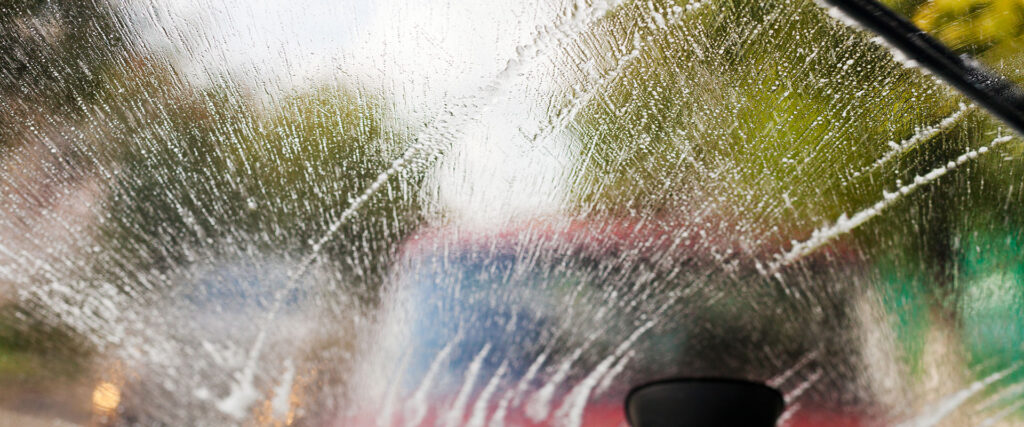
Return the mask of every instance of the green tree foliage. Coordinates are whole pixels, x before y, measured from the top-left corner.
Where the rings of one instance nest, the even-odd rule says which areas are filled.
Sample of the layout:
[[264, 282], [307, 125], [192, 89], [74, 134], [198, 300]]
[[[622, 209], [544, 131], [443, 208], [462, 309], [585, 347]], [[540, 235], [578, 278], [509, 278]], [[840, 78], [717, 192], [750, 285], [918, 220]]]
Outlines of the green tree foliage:
[[[193, 262], [195, 256], [232, 256], [240, 251], [255, 250], [267, 256], [300, 260], [318, 250], [317, 259], [346, 273], [367, 291], [377, 288], [397, 245], [418, 223], [418, 177], [403, 172], [392, 177], [359, 209], [344, 220], [341, 216], [391, 165], [411, 139], [389, 119], [380, 98], [366, 91], [338, 86], [309, 90], [257, 107], [255, 98], [235, 87], [192, 88], [157, 69], [141, 79], [119, 79], [111, 82], [115, 95], [103, 102], [109, 106], [105, 134], [109, 139], [95, 157], [111, 159], [109, 169], [115, 177], [105, 207], [101, 241], [112, 249], [103, 255], [104, 265], [145, 274], [149, 267], [167, 270]], [[329, 236], [324, 247], [313, 248], [324, 236]]]
[[[580, 125], [591, 173], [581, 187], [580, 201], [610, 210], [689, 212], [712, 212], [718, 221], [744, 234], [764, 233], [780, 226], [786, 239], [874, 203], [895, 180], [913, 178], [892, 175], [893, 164], [872, 167], [874, 161], [893, 149], [887, 143], [910, 139], [921, 127], [937, 122], [957, 109], [957, 98], [930, 78], [896, 64], [885, 49], [868, 41], [869, 35], [857, 32], [830, 18], [812, 2], [710, 2], [694, 10], [673, 11], [673, 3], [639, 3], [625, 7], [603, 26], [605, 36], [628, 49], [630, 39], [641, 42], [638, 55], [596, 100], [585, 107]], [[950, 133], [959, 147], [971, 145], [959, 128]], [[604, 66], [614, 67], [613, 57]]]

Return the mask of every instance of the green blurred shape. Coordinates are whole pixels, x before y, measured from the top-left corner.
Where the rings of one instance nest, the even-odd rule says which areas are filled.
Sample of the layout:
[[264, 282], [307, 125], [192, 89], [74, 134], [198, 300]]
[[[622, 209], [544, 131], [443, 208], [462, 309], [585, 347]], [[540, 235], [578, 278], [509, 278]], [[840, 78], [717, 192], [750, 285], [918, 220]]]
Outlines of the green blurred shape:
[[932, 326], [930, 300], [931, 291], [928, 287], [929, 281], [919, 273], [907, 268], [901, 268], [899, 262], [890, 261], [878, 266], [883, 278], [879, 291], [882, 303], [889, 315], [890, 324], [897, 342], [901, 344], [902, 351], [899, 355], [912, 377], [919, 377], [923, 372], [922, 361], [928, 332]]
[[[922, 362], [926, 359], [925, 351], [963, 352], [966, 366], [947, 366], [943, 369], [962, 370], [973, 381], [981, 380], [994, 373], [1011, 369], [1024, 360], [1024, 268], [1024, 242], [1019, 231], [985, 231], [965, 232], [958, 253], [954, 292], [942, 292], [928, 273], [910, 256], [903, 256], [878, 263], [883, 279], [879, 288], [882, 303], [889, 314], [890, 326], [901, 350], [899, 356], [913, 378], [920, 381], [925, 374]], [[937, 327], [960, 338], [959, 347], [942, 349], [926, 348], [928, 337]], [[1017, 384], [1024, 380], [1024, 372], [1018, 369], [1001, 380], [1001, 384]], [[999, 395], [1000, 386], [985, 391], [1006, 401], [1019, 399], [1019, 394]]]
[[995, 363], [996, 369], [1008, 367], [1012, 363], [1024, 360], [1024, 258], [1024, 247], [1018, 232], [1008, 232], [1004, 234], [972, 234], [965, 243], [961, 261], [963, 294], [960, 311], [963, 317], [965, 343], [970, 353], [972, 362], [980, 366]]
[[37, 385], [42, 382], [57, 381], [81, 378], [90, 373], [87, 367], [92, 356], [91, 351], [82, 340], [64, 328], [50, 326], [15, 304], [7, 303], [0, 307], [0, 387], [15, 385]]

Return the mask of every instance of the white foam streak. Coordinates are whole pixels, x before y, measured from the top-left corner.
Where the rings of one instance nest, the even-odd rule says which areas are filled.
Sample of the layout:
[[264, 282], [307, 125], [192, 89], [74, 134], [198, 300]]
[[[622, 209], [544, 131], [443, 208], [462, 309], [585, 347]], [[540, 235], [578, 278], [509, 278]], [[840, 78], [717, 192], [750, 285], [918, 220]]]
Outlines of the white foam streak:
[[484, 359], [490, 351], [491, 346], [488, 342], [474, 358], [471, 362], [467, 370], [462, 387], [457, 395], [455, 400], [445, 418], [445, 425], [452, 427], [459, 425], [463, 420], [463, 415], [480, 370], [483, 365]]
[[572, 365], [580, 358], [587, 346], [581, 346], [574, 351], [557, 369], [555, 373], [544, 385], [541, 389], [534, 394], [528, 402], [526, 408], [526, 414], [532, 421], [537, 422], [545, 420], [550, 412], [551, 402], [557, 389], [567, 377], [571, 371]]
[[250, 406], [259, 398], [259, 394], [256, 389], [254, 382], [258, 356], [265, 339], [265, 332], [261, 331], [257, 337], [252, 351], [249, 354], [245, 366], [241, 372], [235, 373], [235, 382], [231, 384], [229, 395], [218, 401], [215, 406], [222, 412], [236, 419], [243, 419], [247, 413]]
[[461, 335], [459, 335], [439, 351], [432, 362], [420, 385], [414, 393], [410, 400], [409, 406], [406, 415], [407, 425], [419, 425], [426, 415], [428, 408], [427, 395], [433, 384], [434, 380], [440, 371], [443, 362], [447, 360], [449, 353], [452, 351], [454, 344], [461, 340]]
[[1000, 421], [1021, 408], [1024, 404], [1024, 399], [1021, 399], [996, 413], [992, 416], [983, 420], [982, 422], [978, 424], [978, 427], [991, 427], [996, 425]]
[[767, 273], [774, 274], [781, 268], [799, 260], [829, 243], [840, 236], [849, 232], [875, 217], [919, 188], [933, 182], [953, 170], [993, 148], [1012, 139], [1011, 135], [993, 139], [988, 145], [969, 151], [944, 165], [936, 168], [926, 174], [915, 177], [912, 183], [900, 187], [892, 193], [883, 192], [883, 199], [866, 209], [860, 211], [849, 217], [845, 214], [839, 217], [833, 225], [815, 230], [809, 238], [802, 242], [795, 242], [790, 250], [776, 257], [776, 261], [770, 264]]
[[814, 350], [804, 356], [792, 367], [781, 374], [767, 381], [767, 385], [774, 387], [778, 387], [787, 381], [798, 371], [809, 363], [817, 358], [819, 354], [819, 350]]
[[899, 427], [928, 427], [937, 425], [961, 406], [969, 399], [976, 394], [984, 390], [993, 383], [1002, 379], [1020, 368], [1021, 364], [1017, 363], [1008, 368], [995, 373], [981, 380], [975, 382], [966, 388], [950, 395], [937, 402], [924, 410], [920, 416], [897, 425]]
[[811, 374], [806, 380], [799, 384], [791, 391], [784, 396], [785, 401], [790, 404], [801, 396], [823, 376], [822, 370], [818, 369]]
[[612, 384], [615, 378], [624, 371], [625, 368], [635, 355], [635, 351], [629, 351], [616, 363], [602, 379], [595, 390], [595, 395], [599, 395], [605, 392]]
[[274, 396], [272, 402], [272, 412], [275, 419], [280, 420], [286, 419], [289, 412], [291, 403], [290, 401], [295, 375], [295, 367], [291, 359], [287, 359], [285, 363], [285, 372], [283, 377], [278, 386], [274, 387]]
[[891, 160], [898, 155], [918, 145], [931, 139], [947, 130], [957, 123], [970, 111], [974, 108], [973, 105], [969, 105], [961, 103], [958, 109], [935, 125], [918, 130], [914, 135], [898, 143], [890, 141], [889, 145], [892, 149], [870, 165], [855, 173], [854, 177], [862, 175], [880, 167]]
[[504, 361], [499, 367], [478, 398], [473, 407], [470, 418], [467, 423], [467, 427], [483, 427], [486, 421], [487, 407], [490, 398], [494, 393], [508, 369], [508, 362]]
[[607, 357], [586, 377], [572, 389], [556, 413], [557, 424], [562, 426], [573, 427], [581, 426], [583, 422], [583, 415], [592, 390], [597, 386], [602, 377], [608, 373], [615, 361], [623, 356], [643, 334], [652, 328], [656, 323], [652, 320], [639, 327], [623, 342], [618, 346], [613, 354]]

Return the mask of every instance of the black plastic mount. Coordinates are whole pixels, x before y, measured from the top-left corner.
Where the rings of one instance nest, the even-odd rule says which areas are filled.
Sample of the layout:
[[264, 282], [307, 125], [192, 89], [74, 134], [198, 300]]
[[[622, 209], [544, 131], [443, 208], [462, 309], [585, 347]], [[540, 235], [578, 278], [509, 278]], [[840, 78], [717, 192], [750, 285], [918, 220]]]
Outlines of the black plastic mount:
[[785, 406], [783, 395], [778, 391], [763, 384], [733, 379], [696, 378], [692, 379], [670, 379], [642, 385], [631, 390], [626, 399], [626, 416], [632, 427], [690, 426], [729, 426], [770, 427], [775, 425]]

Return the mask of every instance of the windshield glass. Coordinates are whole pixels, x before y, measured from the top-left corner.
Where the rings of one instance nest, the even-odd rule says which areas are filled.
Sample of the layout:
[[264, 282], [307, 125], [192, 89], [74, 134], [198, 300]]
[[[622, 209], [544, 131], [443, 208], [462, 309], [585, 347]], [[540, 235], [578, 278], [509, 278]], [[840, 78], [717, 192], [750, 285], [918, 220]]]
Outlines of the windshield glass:
[[[985, 111], [836, 13], [809, 0], [381, 1], [23, 1], [0, 2], [0, 415], [30, 423], [172, 424], [620, 425], [626, 391], [640, 384], [669, 377], [722, 377], [766, 383], [786, 395], [782, 424], [1012, 425], [1024, 421], [1020, 335], [1024, 329], [1024, 186], [1023, 141]], [[974, 54], [1014, 80], [1022, 71], [1013, 44], [1020, 36], [1010, 2], [935, 1], [890, 4], [960, 52]], [[948, 16], [970, 16], [982, 29], [963, 30]]]

